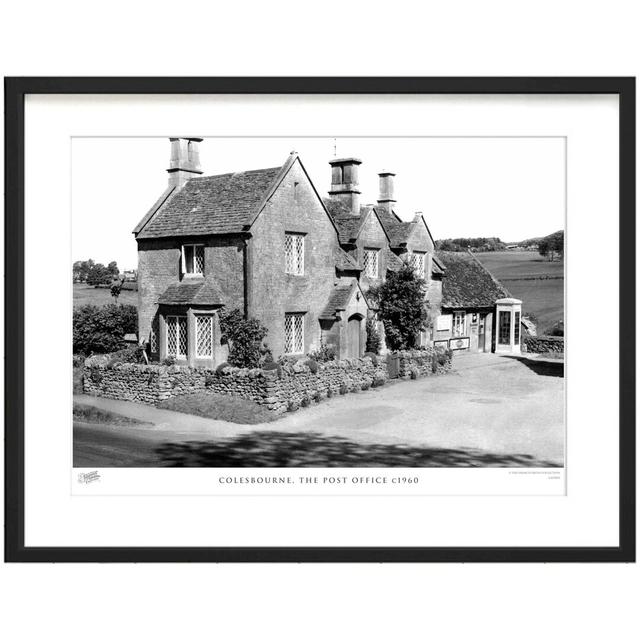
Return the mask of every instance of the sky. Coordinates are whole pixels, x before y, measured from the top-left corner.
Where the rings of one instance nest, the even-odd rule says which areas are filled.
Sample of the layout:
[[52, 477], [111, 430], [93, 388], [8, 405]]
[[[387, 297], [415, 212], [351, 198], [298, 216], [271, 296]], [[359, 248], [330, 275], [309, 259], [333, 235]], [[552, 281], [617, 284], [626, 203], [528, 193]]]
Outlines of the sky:
[[[565, 206], [565, 138], [467, 138], [417, 138], [205, 138], [200, 144], [201, 165], [205, 175], [281, 166], [293, 149], [298, 153], [320, 195], [325, 197], [331, 183], [329, 161], [335, 157], [357, 157], [362, 160], [360, 177], [361, 204], [375, 203], [378, 195], [378, 173], [386, 170], [395, 172], [396, 214], [409, 221], [417, 211], [422, 212], [434, 238], [497, 236], [507, 243], [545, 235], [564, 228]], [[72, 139], [72, 261], [91, 259], [106, 264], [115, 259], [121, 269], [137, 268], [136, 245], [132, 230], [167, 186], [170, 146], [169, 138], [86, 137]]]

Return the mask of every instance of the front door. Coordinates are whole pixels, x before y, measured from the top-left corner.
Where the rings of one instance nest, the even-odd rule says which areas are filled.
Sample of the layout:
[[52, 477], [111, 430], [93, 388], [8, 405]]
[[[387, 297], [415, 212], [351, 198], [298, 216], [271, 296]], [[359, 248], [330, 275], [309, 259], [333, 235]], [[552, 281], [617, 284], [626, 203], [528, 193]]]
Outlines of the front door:
[[478, 321], [478, 352], [485, 352], [485, 339], [486, 331], [485, 333], [486, 321], [486, 314], [480, 314]]
[[348, 321], [348, 329], [347, 333], [348, 347], [347, 351], [349, 358], [356, 358], [361, 356], [361, 318], [358, 316], [352, 316]]

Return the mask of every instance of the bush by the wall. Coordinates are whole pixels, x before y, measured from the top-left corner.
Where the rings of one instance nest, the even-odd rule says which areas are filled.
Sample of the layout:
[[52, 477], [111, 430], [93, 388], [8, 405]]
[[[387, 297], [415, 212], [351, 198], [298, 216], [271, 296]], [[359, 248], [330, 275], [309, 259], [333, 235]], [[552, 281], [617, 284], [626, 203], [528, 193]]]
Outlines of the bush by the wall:
[[221, 336], [221, 344], [229, 344], [229, 351], [228, 360], [231, 365], [250, 368], [257, 367], [261, 364], [261, 358], [266, 358], [271, 352], [262, 342], [268, 331], [256, 318], [246, 318], [238, 308], [229, 311], [222, 309], [219, 313]]
[[370, 352], [369, 351], [364, 353], [363, 357], [367, 357], [371, 359], [374, 366], [377, 366], [378, 362], [378, 359], [376, 353]]
[[110, 304], [105, 306], [83, 305], [75, 308], [73, 314], [73, 352], [88, 355], [92, 353], [112, 353], [127, 347], [123, 337], [128, 333], [137, 333], [137, 311], [135, 306]]
[[336, 352], [335, 347], [326, 344], [323, 341], [319, 349], [311, 352], [307, 355], [316, 362], [323, 363], [336, 360]]

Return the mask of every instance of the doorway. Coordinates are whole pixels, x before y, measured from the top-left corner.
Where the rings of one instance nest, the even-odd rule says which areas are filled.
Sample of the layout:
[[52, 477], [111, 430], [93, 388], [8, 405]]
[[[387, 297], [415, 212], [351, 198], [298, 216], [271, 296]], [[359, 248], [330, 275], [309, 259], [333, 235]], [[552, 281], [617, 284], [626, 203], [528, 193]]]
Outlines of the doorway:
[[478, 352], [485, 352], [486, 350], [485, 340], [486, 332], [486, 314], [479, 314], [478, 325]]
[[362, 316], [358, 315], [353, 315], [348, 319], [347, 334], [347, 357], [352, 358], [357, 358], [362, 355], [361, 346], [362, 338], [361, 333], [361, 328]]

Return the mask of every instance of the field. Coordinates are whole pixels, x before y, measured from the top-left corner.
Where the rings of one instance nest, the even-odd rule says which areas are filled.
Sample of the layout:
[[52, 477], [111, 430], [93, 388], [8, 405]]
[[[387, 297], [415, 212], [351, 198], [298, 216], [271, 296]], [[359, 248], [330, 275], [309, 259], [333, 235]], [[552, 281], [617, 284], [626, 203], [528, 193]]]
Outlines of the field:
[[534, 314], [538, 325], [538, 335], [542, 334], [558, 321], [564, 319], [564, 261], [550, 262], [533, 251], [507, 251], [505, 252], [490, 252], [474, 254], [484, 266], [488, 268], [495, 277], [501, 281], [514, 297], [522, 299], [523, 314]]
[[[77, 283], [73, 285], [73, 307], [81, 305], [90, 304], [101, 306], [114, 303], [114, 299], [109, 288], [95, 288], [89, 285]], [[137, 305], [137, 291], [123, 290], [118, 299], [118, 304], [128, 304]]]

